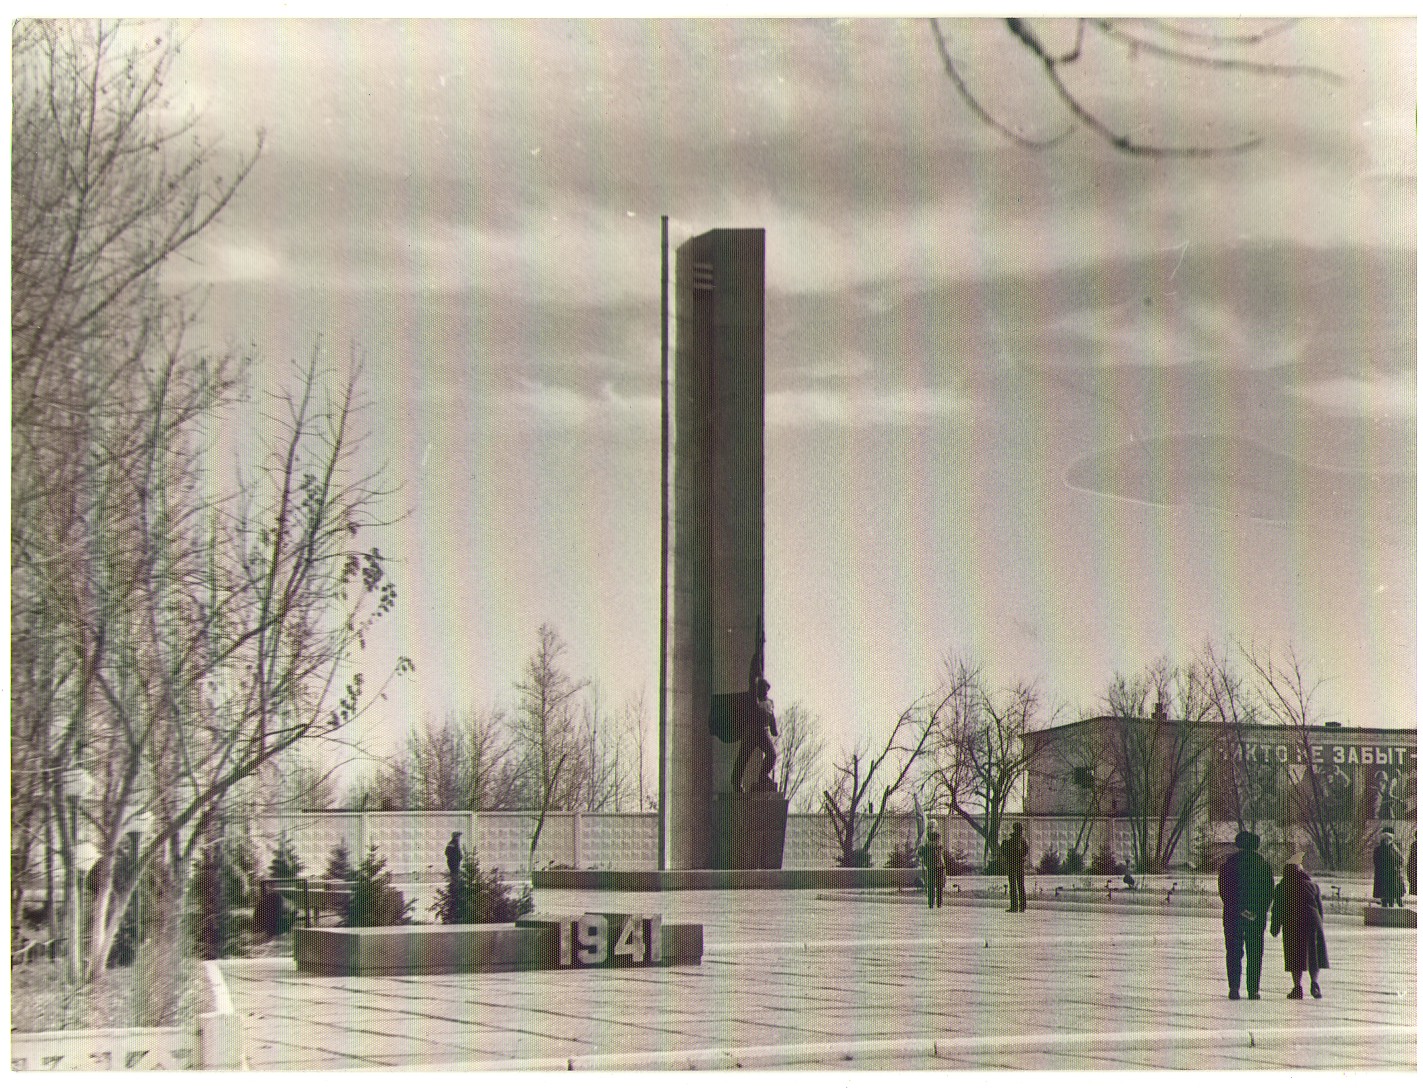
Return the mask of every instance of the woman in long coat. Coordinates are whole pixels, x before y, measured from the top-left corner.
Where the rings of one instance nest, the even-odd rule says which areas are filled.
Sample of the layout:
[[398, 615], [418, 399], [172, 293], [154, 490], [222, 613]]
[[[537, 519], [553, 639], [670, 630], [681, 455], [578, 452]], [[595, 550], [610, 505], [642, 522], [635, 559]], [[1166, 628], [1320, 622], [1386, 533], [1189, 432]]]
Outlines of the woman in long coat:
[[1373, 896], [1383, 907], [1402, 906], [1405, 889], [1402, 872], [1402, 858], [1395, 842], [1393, 828], [1384, 828], [1380, 834], [1380, 840], [1373, 852], [1374, 871]]
[[1311, 981], [1311, 994], [1315, 999], [1323, 997], [1318, 980], [1318, 970], [1329, 967], [1328, 955], [1322, 924], [1322, 900], [1318, 886], [1303, 870], [1304, 854], [1300, 852], [1291, 857], [1285, 864], [1280, 881], [1276, 888], [1270, 912], [1270, 932], [1272, 936], [1283, 934], [1282, 941], [1285, 969], [1291, 975], [1294, 985], [1287, 998], [1302, 999], [1301, 974], [1307, 970]]

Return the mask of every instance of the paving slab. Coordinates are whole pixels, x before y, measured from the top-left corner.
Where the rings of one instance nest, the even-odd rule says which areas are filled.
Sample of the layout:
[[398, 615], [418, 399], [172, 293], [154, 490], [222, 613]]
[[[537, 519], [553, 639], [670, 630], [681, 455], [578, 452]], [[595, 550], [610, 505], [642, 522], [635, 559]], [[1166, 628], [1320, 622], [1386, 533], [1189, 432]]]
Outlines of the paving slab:
[[917, 897], [806, 891], [591, 892], [539, 890], [538, 909], [552, 913], [658, 911], [666, 921], [698, 922], [704, 926], [706, 953], [699, 967], [361, 979], [300, 976], [288, 960], [224, 960], [222, 972], [242, 1020], [248, 1067], [255, 1069], [716, 1069], [759, 1068], [885, 1070], [1331, 1069], [1417, 1070], [1417, 930], [1364, 927], [1360, 917], [1332, 916], [1325, 921], [1333, 966], [1321, 976], [1324, 1000], [1288, 1001], [1279, 942], [1267, 937], [1262, 1001], [1226, 1001], [1220, 920], [1201, 910], [1035, 910], [1017, 916], [980, 900], [929, 911]]

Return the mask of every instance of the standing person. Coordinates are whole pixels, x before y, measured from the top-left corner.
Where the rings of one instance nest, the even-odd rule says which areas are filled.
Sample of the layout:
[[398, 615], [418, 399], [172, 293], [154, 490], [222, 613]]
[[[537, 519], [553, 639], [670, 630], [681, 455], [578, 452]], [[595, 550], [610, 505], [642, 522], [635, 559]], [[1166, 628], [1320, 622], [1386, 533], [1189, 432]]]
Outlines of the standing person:
[[1263, 954], [1263, 936], [1274, 892], [1273, 874], [1268, 863], [1259, 853], [1260, 839], [1255, 833], [1241, 829], [1233, 840], [1238, 850], [1228, 857], [1218, 870], [1218, 891], [1221, 900], [1229, 1000], [1239, 1000], [1240, 993], [1242, 956], [1245, 963], [1245, 981], [1249, 999], [1258, 1000]]
[[1383, 907], [1402, 906], [1403, 898], [1402, 860], [1398, 849], [1394, 842], [1394, 830], [1390, 827], [1384, 827], [1380, 833], [1380, 840], [1373, 852], [1374, 875], [1373, 896]]
[[919, 859], [930, 908], [941, 907], [947, 869], [946, 856], [935, 820], [928, 820], [926, 837], [919, 849]]
[[445, 849], [445, 855], [451, 883], [457, 882], [463, 856], [460, 840], [461, 833], [456, 830], [452, 835]]
[[1286, 996], [1291, 999], [1302, 999], [1301, 974], [1307, 970], [1311, 981], [1310, 994], [1317, 999], [1323, 997], [1318, 980], [1318, 971], [1330, 966], [1322, 923], [1322, 900], [1317, 884], [1303, 871], [1304, 854], [1301, 850], [1285, 863], [1271, 906], [1270, 931], [1273, 937], [1282, 933], [1282, 947], [1286, 971], [1291, 975], [1294, 986]]
[[1002, 848], [1007, 867], [1010, 904], [1007, 912], [1024, 912], [1026, 908], [1026, 900], [1024, 870], [1028, 849], [1021, 823], [1013, 822], [1012, 832]]
[[1407, 874], [1409, 895], [1417, 896], [1416, 886], [1417, 866], [1416, 852], [1417, 848], [1417, 833], [1416, 830], [1410, 848], [1407, 863]]

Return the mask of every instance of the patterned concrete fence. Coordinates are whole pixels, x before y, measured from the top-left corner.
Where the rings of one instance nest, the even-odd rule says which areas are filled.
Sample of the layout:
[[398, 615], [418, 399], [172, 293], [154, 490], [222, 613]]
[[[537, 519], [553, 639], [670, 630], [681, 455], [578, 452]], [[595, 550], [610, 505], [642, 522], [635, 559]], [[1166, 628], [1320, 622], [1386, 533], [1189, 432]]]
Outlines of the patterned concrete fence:
[[[529, 872], [529, 846], [538, 822], [537, 812], [412, 811], [408, 812], [292, 812], [259, 818], [254, 828], [263, 867], [283, 835], [303, 864], [305, 877], [320, 877], [335, 846], [344, 843], [354, 866], [372, 843], [401, 881], [438, 881], [445, 870], [444, 849], [452, 831], [460, 831], [465, 849], [474, 848], [483, 869], [499, 868], [506, 877], [526, 878]], [[655, 813], [554, 813], [546, 816], [532, 867], [625, 870], [657, 869], [657, 817]], [[835, 866], [838, 851], [830, 818], [824, 814], [790, 814], [782, 867], [790, 869], [821, 869]], [[1063, 858], [1077, 839], [1078, 820], [1012, 816], [1024, 824], [1030, 843], [1030, 865], [1050, 848]], [[949, 851], [969, 863], [981, 862], [983, 842], [962, 817], [934, 814]], [[872, 846], [872, 864], [883, 866], [894, 848], [914, 845], [915, 827], [913, 816], [885, 816]], [[1100, 821], [1092, 843], [1108, 838], [1117, 859], [1129, 856], [1130, 832], [1125, 820]]]

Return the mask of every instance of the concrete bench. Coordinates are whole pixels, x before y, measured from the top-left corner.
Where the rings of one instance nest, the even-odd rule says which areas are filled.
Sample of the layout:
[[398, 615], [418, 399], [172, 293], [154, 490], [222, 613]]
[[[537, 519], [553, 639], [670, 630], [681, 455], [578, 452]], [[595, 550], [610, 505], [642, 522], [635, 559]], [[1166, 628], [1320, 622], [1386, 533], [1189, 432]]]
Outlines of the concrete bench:
[[500, 972], [529, 970], [669, 966], [701, 963], [703, 937], [701, 924], [662, 923], [659, 916], [588, 912], [580, 916], [529, 916], [514, 924], [434, 925], [346, 928], [320, 927], [294, 929], [293, 948], [298, 971], [306, 974], [332, 976], [411, 975]]
[[1417, 928], [1417, 919], [1416, 910], [1403, 907], [1395, 907], [1365, 906], [1363, 912], [1365, 925], [1398, 928]]
[[257, 910], [254, 914], [254, 922], [258, 920], [264, 902], [270, 896], [279, 896], [302, 913], [307, 928], [319, 924], [322, 913], [344, 915], [353, 893], [354, 883], [350, 881], [298, 878], [265, 878], [260, 881], [260, 891]]

